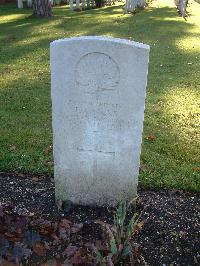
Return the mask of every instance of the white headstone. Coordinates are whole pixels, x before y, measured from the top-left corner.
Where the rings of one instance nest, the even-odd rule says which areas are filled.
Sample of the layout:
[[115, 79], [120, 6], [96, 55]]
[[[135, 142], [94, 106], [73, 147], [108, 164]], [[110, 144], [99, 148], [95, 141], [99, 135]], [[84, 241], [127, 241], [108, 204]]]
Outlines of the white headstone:
[[23, 1], [22, 0], [18, 0], [17, 2], [18, 6], [19, 9], [23, 8]]
[[145, 96], [147, 77], [149, 46], [131, 41], [120, 39], [92, 36], [94, 37], [80, 37], [58, 40], [51, 43], [51, 72], [52, 94], [53, 131], [54, 161], [55, 165], [54, 170], [56, 199], [69, 200], [77, 204], [115, 205], [122, 199], [131, 200], [136, 196], [138, 180], [139, 165], [142, 135]]

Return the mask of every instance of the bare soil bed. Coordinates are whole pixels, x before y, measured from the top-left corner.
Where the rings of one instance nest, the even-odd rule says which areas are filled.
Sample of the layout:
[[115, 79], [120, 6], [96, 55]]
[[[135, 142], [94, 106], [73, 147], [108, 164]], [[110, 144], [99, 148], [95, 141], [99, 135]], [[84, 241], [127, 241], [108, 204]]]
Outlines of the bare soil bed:
[[[100, 220], [109, 224], [113, 224], [113, 213], [114, 209], [65, 204], [59, 208], [56, 204], [54, 198], [54, 186], [53, 179], [49, 177], [10, 173], [0, 173], [0, 265], [12, 265], [16, 264], [29, 265], [96, 265], [94, 252], [92, 250], [92, 246], [97, 246], [100, 251], [103, 244], [105, 246], [101, 228], [95, 221]], [[140, 232], [132, 236], [132, 245], [134, 248], [135, 261], [133, 265], [168, 265], [172, 266], [179, 265], [197, 265], [200, 263], [199, 244], [199, 226], [200, 218], [199, 211], [200, 195], [176, 190], [156, 190], [139, 187], [137, 203], [135, 209], [129, 210], [128, 215], [129, 219], [136, 211], [140, 216], [140, 221], [144, 222]]]

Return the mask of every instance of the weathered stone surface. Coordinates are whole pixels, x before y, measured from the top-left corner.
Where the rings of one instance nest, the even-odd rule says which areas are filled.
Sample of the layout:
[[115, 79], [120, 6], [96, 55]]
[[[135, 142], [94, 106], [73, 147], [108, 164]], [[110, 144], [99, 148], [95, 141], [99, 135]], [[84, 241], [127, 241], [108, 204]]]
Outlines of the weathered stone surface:
[[137, 189], [142, 133], [146, 84], [148, 63], [149, 46], [126, 40], [103, 37], [77, 37], [58, 40], [51, 43], [51, 70], [52, 92], [53, 133], [56, 199], [69, 200], [75, 203], [83, 204], [114, 205], [122, 198], [129, 200], [135, 197]]

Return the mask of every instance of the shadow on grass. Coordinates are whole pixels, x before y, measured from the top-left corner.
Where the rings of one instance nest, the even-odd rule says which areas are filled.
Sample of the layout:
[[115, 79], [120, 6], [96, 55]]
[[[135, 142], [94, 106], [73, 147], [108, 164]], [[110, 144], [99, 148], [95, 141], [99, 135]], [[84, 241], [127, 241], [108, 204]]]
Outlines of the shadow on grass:
[[[44, 48], [49, 49], [48, 44], [55, 39], [66, 36], [82, 35], [109, 35], [116, 37], [132, 39], [153, 45], [158, 41], [167, 42], [167, 44], [175, 46], [175, 43], [186, 35], [191, 35], [190, 30], [193, 25], [188, 22], [182, 21], [177, 21], [177, 15], [175, 9], [170, 7], [154, 8], [150, 7], [142, 12], [134, 15], [123, 15], [122, 6], [115, 6], [74, 13], [70, 15], [68, 7], [63, 6], [54, 9], [55, 16], [52, 18], [48, 18], [38, 19], [30, 16], [31, 10], [28, 10], [17, 12], [16, 8], [4, 8], [2, 14], [7, 15], [14, 12], [26, 16], [20, 19], [20, 18], [13, 21], [0, 23], [0, 39], [2, 42], [7, 42], [6, 50], [8, 53], [6, 60], [15, 60], [15, 58], [19, 57], [36, 49]], [[22, 40], [33, 39], [33, 41], [28, 42], [28, 48]], [[9, 51], [13, 55], [9, 58]], [[195, 36], [200, 38], [200, 34]]]

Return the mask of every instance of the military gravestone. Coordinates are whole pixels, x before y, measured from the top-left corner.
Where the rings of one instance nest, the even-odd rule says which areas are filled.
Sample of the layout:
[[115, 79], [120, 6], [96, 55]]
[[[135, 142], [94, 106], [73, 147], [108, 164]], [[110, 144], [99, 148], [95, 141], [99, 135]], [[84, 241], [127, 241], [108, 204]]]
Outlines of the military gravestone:
[[53, 135], [54, 168], [56, 199], [69, 200], [77, 204], [114, 205], [121, 199], [131, 200], [136, 196], [137, 188], [143, 124], [145, 96], [147, 77], [149, 46], [131, 41], [105, 37], [91, 37], [80, 37], [58, 40], [51, 43], [51, 71], [52, 93]]

